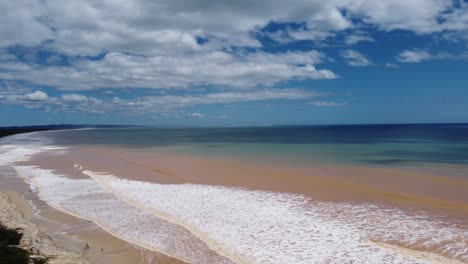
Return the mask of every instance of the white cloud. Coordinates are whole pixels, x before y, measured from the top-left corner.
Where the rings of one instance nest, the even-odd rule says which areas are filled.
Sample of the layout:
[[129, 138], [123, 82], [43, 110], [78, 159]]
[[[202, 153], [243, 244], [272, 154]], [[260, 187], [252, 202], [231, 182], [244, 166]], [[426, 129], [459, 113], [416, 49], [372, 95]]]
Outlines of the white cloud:
[[25, 94], [23, 97], [24, 100], [33, 101], [47, 101], [49, 98], [47, 94], [45, 92], [41, 91], [34, 91], [36, 92]]
[[446, 59], [455, 60], [468, 60], [468, 51], [461, 52], [457, 53], [451, 53], [445, 52], [431, 53], [425, 50], [415, 49], [417, 50], [406, 50], [400, 53], [396, 58], [398, 62], [405, 63], [419, 63], [423, 61], [430, 60], [442, 60]]
[[[50, 97], [40, 91], [24, 95], [11, 95], [0, 97], [0, 101], [9, 104], [22, 105], [29, 108], [39, 108], [65, 112], [75, 112], [102, 113], [118, 111], [138, 113], [149, 113], [156, 114], [173, 113], [179, 110], [196, 105], [215, 104], [228, 104], [244, 102], [276, 100], [305, 100], [317, 97], [323, 96], [321, 93], [299, 89], [277, 89], [271, 88], [252, 91], [236, 91], [216, 92], [194, 95], [188, 92], [184, 94], [173, 95], [146, 96], [129, 99], [125, 99], [117, 97], [100, 99], [76, 94], [65, 94], [59, 97]], [[188, 116], [197, 117], [202, 117], [200, 113], [192, 113]]]
[[16, 61], [0, 61], [0, 79], [9, 80], [19, 80], [51, 86], [61, 90], [82, 90], [104, 88], [186, 88], [198, 85], [211, 85], [242, 88], [250, 88], [260, 86], [271, 86], [284, 81], [293, 80], [318, 79], [332, 79], [337, 77], [332, 71], [325, 69], [317, 69], [315, 64], [319, 63], [325, 55], [317, 51], [299, 52], [291, 52], [272, 54], [263, 52], [249, 53], [231, 53], [220, 51], [216, 51], [189, 55], [171, 56], [164, 55], [147, 57], [118, 53], [108, 53], [102, 60], [92, 61], [85, 59], [77, 59], [72, 62], [72, 66], [35, 66]]
[[294, 29], [290, 27], [285, 27], [287, 28], [279, 30], [272, 32], [266, 32], [262, 33], [262, 34], [279, 43], [286, 43], [303, 40], [323, 41], [324, 40], [335, 35], [333, 31], [322, 29], [314, 29], [306, 28]]
[[385, 66], [385, 67], [390, 68], [397, 68], [401, 67], [397, 64], [393, 63], [388, 62], [390, 63], [386, 63]]
[[[230, 45], [259, 46], [259, 42], [248, 34], [272, 21], [287, 22], [305, 22], [312, 30], [340, 30], [350, 27], [350, 22], [339, 10], [338, 5], [313, 1], [299, 0], [286, 4], [280, 0], [259, 0], [255, 2], [219, 1], [215, 4], [207, 0], [198, 0], [187, 2], [182, 0], [164, 1], [143, 0], [127, 1], [109, 1], [87, 0], [79, 1], [61, 0], [35, 1], [20, 0], [16, 1], [3, 1], [0, 6], [8, 16], [3, 18], [3, 30], [8, 34], [4, 45], [19, 44], [35, 44], [48, 40], [54, 40], [47, 45], [69, 54], [91, 55], [100, 53], [104, 50], [150, 54], [159, 54], [177, 50], [197, 50], [201, 48], [196, 41], [197, 36], [211, 36], [216, 41]], [[20, 24], [22, 30], [7, 25]], [[19, 32], [16, 37], [14, 32]]]
[[[347, 2], [347, 7], [352, 14], [363, 19], [367, 23], [372, 24], [383, 30], [392, 30], [401, 29], [413, 31], [419, 33], [424, 33], [439, 32], [451, 27], [451, 22], [448, 21], [442, 22], [438, 20], [439, 16], [448, 11], [454, 6], [454, 2], [450, 0], [389, 0], [385, 1], [365, 0], [352, 0]], [[464, 28], [468, 27], [466, 24]]]
[[213, 104], [228, 104], [242, 102], [276, 100], [302, 100], [322, 96], [320, 93], [313, 91], [309, 91], [298, 89], [274, 89], [266, 89], [251, 91], [238, 91], [218, 92], [196, 95], [187, 94], [183, 95], [173, 95], [151, 96], [142, 97], [134, 99], [113, 98], [111, 107], [115, 107], [120, 109], [143, 110], [150, 110], [165, 111], [183, 108], [196, 105]]
[[286, 2], [280, 0], [234, 1], [222, 0], [215, 3], [208, 0], [196, 0], [188, 2], [181, 0], [166, 1], [158, 0], [109, 1], [89, 0], [76, 1], [68, 0], [58, 0], [38, 1], [19, 0], [15, 1], [1, 1], [0, 7], [4, 14], [0, 19], [0, 46], [21, 45], [37, 45], [43, 43], [52, 48], [68, 54], [79, 55], [96, 55], [103, 51], [124, 52], [150, 55], [184, 51], [197, 51], [205, 48], [197, 43], [196, 37], [208, 37], [213, 45], [233, 46], [260, 46], [259, 42], [249, 34], [273, 21], [280, 22], [305, 23], [305, 29], [290, 33], [294, 39], [316, 39], [318, 31], [322, 35], [332, 32], [358, 27], [350, 18], [357, 18], [384, 30], [404, 29], [420, 33], [440, 32], [446, 30], [462, 30], [468, 28], [468, 11], [465, 3], [461, 1], [443, 0], [388, 0], [384, 1], [366, 0], [333, 0], [329, 1], [309, 0], [297, 0]]
[[352, 45], [356, 44], [360, 42], [374, 42], [375, 40], [374, 38], [370, 37], [371, 36], [356, 34], [352, 34], [354, 35], [349, 35], [345, 37], [345, 43], [349, 45]]
[[[444, 24], [446, 25], [445, 30], [448, 30], [461, 32], [465, 31], [465, 34], [468, 29], [468, 4], [467, 2], [462, 0], [457, 0], [459, 1], [453, 1], [460, 7], [452, 12], [441, 14], [441, 18], [446, 22]], [[466, 38], [466, 34], [464, 37]]]
[[195, 112], [193, 113], [192, 113], [187, 114], [191, 117], [196, 118], [200, 118], [205, 117], [205, 115], [200, 113]]
[[418, 63], [424, 60], [428, 60], [433, 58], [433, 55], [426, 51], [422, 50], [406, 50], [402, 52], [397, 56], [397, 60], [400, 62], [407, 63]]
[[0, 1], [0, 10], [2, 10], [2, 14], [0, 17], [0, 47], [6, 47], [17, 44], [29, 46], [33, 46], [38, 45], [47, 40], [53, 38], [53, 31], [47, 26], [40, 22], [40, 18], [47, 12], [43, 2], [39, 1], [16, 0], [14, 1]]
[[325, 107], [342, 106], [346, 104], [344, 103], [342, 103], [330, 101], [313, 101], [308, 103], [315, 106]]
[[73, 93], [69, 94], [65, 94], [60, 97], [65, 101], [72, 102], [86, 102], [88, 101], [88, 97], [78, 94]]
[[28, 88], [23, 85], [25, 84], [20, 84], [14, 81], [0, 81], [0, 95], [8, 96], [9, 95], [15, 95], [31, 93], [32, 92], [31, 89]]
[[347, 60], [347, 64], [351, 66], [358, 67], [368, 66], [372, 64], [371, 62], [366, 56], [359, 52], [355, 50], [345, 50], [340, 53], [341, 56]]

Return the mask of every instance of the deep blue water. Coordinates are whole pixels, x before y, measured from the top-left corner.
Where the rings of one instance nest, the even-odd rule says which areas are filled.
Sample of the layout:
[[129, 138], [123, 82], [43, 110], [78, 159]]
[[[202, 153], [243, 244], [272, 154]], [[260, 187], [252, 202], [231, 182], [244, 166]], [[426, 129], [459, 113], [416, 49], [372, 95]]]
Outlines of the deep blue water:
[[357, 125], [311, 126], [259, 127], [229, 128], [128, 128], [84, 130], [72, 130], [64, 132], [54, 132], [54, 138], [58, 144], [71, 145], [109, 145], [125, 147], [150, 149], [157, 148], [173, 149], [179, 151], [212, 155], [234, 155], [243, 157], [258, 156], [277, 156], [292, 161], [302, 162], [325, 161], [352, 163], [362, 163], [380, 165], [394, 165], [422, 163], [468, 164], [468, 124], [435, 124], [431, 125]]

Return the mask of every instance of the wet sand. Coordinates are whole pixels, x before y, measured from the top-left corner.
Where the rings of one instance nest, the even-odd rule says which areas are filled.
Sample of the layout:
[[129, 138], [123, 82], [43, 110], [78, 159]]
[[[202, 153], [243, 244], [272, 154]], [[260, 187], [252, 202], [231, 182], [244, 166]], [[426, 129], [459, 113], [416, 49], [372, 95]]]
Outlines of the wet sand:
[[[2, 172], [0, 176], [0, 206], [1, 210], [0, 221], [10, 227], [24, 229], [24, 239], [23, 246], [28, 249], [32, 247], [39, 250], [41, 254], [51, 258], [48, 263], [55, 264], [86, 263], [106, 264], [111, 263], [119, 264], [138, 263], [144, 264], [149, 263], [161, 263], [178, 264], [183, 262], [156, 252], [152, 252], [115, 237], [90, 221], [81, 219], [57, 210], [40, 201], [34, 192], [30, 192], [29, 186], [22, 179]], [[89, 244], [89, 249], [84, 249], [85, 244]], [[55, 163], [61, 166], [59, 161]]]

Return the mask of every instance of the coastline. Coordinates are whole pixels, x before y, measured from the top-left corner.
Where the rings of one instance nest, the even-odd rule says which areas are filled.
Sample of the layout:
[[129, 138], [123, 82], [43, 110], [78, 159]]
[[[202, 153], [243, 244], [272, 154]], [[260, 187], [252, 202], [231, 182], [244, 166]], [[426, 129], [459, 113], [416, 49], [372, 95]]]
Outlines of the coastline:
[[60, 246], [48, 236], [44, 233], [40, 231], [39, 227], [35, 224], [28, 220], [28, 214], [30, 217], [30, 209], [25, 201], [21, 198], [19, 194], [13, 191], [0, 190], [0, 222], [7, 227], [20, 230], [23, 235], [19, 247], [29, 251], [34, 255], [44, 256], [49, 264], [66, 264], [71, 263], [84, 264], [88, 264], [89, 262], [79, 254], [75, 252], [66, 250]]
[[[134, 263], [147, 264], [152, 262], [178, 264], [183, 263], [178, 260], [158, 253], [146, 250], [124, 240], [119, 239], [88, 220], [84, 220], [70, 214], [56, 210], [37, 198], [35, 193], [29, 193], [29, 188], [23, 179], [3, 174], [0, 186], [0, 223], [10, 228], [20, 228], [23, 235], [20, 247], [33, 253], [38, 253], [47, 258], [49, 264], [105, 264], [110, 263], [121, 264]], [[83, 247], [89, 243], [90, 249], [85, 251]]]
[[[180, 263], [170, 251], [160, 250], [167, 255], [157, 253], [158, 247], [149, 247], [133, 239], [114, 232], [119, 230], [102, 224], [96, 219], [58, 206], [53, 209], [54, 203], [46, 204], [49, 199], [42, 192], [48, 190], [47, 186], [35, 181], [42, 179], [56, 181], [56, 175], [67, 183], [82, 182], [97, 184], [133, 208], [149, 212], [172, 224], [184, 227], [218, 254], [240, 263], [245, 261], [236, 252], [223, 249], [223, 243], [204, 229], [204, 224], [192, 225], [190, 216], [174, 216], [148, 206], [128, 196], [125, 189], [115, 189], [116, 185], [106, 184], [129, 181], [134, 187], [129, 192], [148, 186], [147, 191], [171, 195], [166, 189], [171, 189], [178, 193], [190, 190], [183, 186], [199, 186], [200, 191], [206, 191], [205, 187], [220, 191], [226, 190], [235, 195], [259, 195], [260, 201], [270, 195], [286, 195], [279, 200], [269, 204], [281, 207], [283, 199], [306, 199], [311, 202], [327, 203], [345, 207], [353, 210], [353, 205], [383, 205], [379, 210], [392, 210], [421, 209], [435, 216], [442, 212], [466, 225], [467, 198], [464, 194], [468, 181], [459, 177], [445, 177], [441, 174], [427, 174], [417, 171], [357, 166], [346, 166], [335, 164], [314, 164], [310, 166], [288, 166], [282, 163], [270, 163], [211, 157], [189, 154], [104, 146], [76, 146], [41, 152], [16, 163], [13, 168], [19, 176], [7, 172], [0, 183], [0, 189], [16, 190], [16, 203], [34, 206], [34, 224], [38, 224], [42, 232], [55, 242], [60, 242], [62, 247], [79, 254], [85, 242], [90, 243], [92, 249], [80, 258], [93, 263], [144, 263], [149, 260], [158, 263]], [[422, 247], [406, 245], [397, 241], [389, 243], [369, 238], [366, 246], [373, 244], [389, 254], [401, 255], [432, 263], [462, 263], [455, 259], [448, 258], [440, 251], [435, 251]], [[22, 168], [36, 172], [31, 188], [40, 188], [29, 194], [28, 175], [21, 172]], [[25, 206], [17, 206], [26, 218], [31, 214]], [[126, 230], [136, 224], [129, 222], [124, 226]], [[206, 198], [213, 202], [220, 196]], [[177, 202], [171, 208], [179, 208], [181, 204]], [[118, 209], [112, 216], [119, 218]], [[236, 207], [235, 212], [248, 207]], [[231, 215], [227, 219], [236, 219], [236, 215]], [[234, 200], [225, 202], [222, 206], [227, 205]], [[178, 246], [169, 246], [177, 251]], [[58, 189], [55, 194], [64, 193]], [[256, 215], [252, 211], [246, 215]], [[152, 249], [147, 250], [135, 245]], [[152, 201], [164, 201], [157, 198]], [[461, 261], [467, 256], [461, 255]], [[232, 249], [232, 244], [225, 247]], [[261, 203], [256, 206], [262, 208]]]

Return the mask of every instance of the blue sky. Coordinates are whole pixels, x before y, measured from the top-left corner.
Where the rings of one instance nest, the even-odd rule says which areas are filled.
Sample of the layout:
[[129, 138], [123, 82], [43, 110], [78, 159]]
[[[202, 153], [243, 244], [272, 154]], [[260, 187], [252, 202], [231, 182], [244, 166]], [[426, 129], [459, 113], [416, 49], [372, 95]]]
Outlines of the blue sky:
[[5, 14], [0, 20], [0, 126], [65, 123], [84, 124], [200, 125], [219, 126], [293, 124], [406, 123], [468, 122], [468, 2], [456, 0], [344, 0], [322, 1], [298, 0], [286, 2], [277, 0], [239, 1], [166, 1], [116, 1], [0, 0], [0, 8]]

